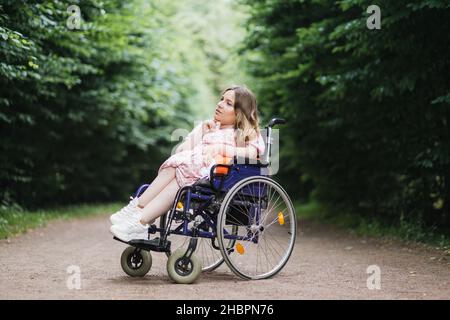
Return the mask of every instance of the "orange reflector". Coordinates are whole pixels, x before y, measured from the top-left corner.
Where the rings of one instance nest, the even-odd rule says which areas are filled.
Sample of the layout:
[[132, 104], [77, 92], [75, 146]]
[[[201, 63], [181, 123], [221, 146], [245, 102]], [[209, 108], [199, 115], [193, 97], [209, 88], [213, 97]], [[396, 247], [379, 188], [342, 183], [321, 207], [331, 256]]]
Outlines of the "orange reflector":
[[284, 220], [284, 216], [282, 212], [279, 212], [278, 215], [278, 221], [280, 225], [284, 225], [285, 221]]
[[245, 252], [245, 250], [243, 246], [239, 243], [237, 243], [236, 246], [236, 250], [239, 254], [243, 255]]
[[224, 175], [228, 174], [228, 172], [229, 168], [225, 167], [219, 167], [215, 168], [215, 171], [214, 171], [216, 175]]
[[183, 208], [183, 204], [180, 200], [177, 204], [177, 209], [182, 209]]

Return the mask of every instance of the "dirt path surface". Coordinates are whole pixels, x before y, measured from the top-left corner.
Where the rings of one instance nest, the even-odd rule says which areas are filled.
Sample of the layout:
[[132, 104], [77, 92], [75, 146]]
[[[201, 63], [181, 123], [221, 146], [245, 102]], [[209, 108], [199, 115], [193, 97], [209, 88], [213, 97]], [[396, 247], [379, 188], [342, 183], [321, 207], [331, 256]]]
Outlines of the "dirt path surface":
[[[126, 245], [113, 240], [109, 232], [109, 222], [106, 215], [93, 218], [73, 221], [56, 221], [43, 228], [0, 242], [0, 299], [265, 299], [450, 299], [450, 257], [441, 251], [433, 249], [352, 236], [342, 231], [305, 221], [300, 222], [298, 236], [293, 255], [284, 269], [276, 276], [268, 280], [250, 281], [241, 280], [231, 272], [225, 264], [211, 273], [203, 273], [195, 284], [187, 285], [172, 284], [166, 273], [166, 256], [161, 253], [153, 253], [153, 266], [148, 275], [139, 279], [127, 277], [120, 268], [120, 256]], [[367, 286], [367, 268], [371, 265], [379, 266], [381, 274], [380, 289], [369, 290]], [[70, 265], [79, 267], [81, 278], [81, 289], [68, 289], [67, 282], [70, 275], [67, 270]]]

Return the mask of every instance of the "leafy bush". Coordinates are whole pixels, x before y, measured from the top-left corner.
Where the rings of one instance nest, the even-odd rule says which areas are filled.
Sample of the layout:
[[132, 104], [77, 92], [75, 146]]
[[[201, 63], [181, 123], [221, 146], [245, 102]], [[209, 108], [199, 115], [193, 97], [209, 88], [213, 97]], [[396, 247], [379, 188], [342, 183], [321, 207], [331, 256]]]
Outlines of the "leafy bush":
[[339, 208], [398, 221], [401, 213], [411, 218], [422, 215], [425, 225], [450, 226], [450, 76], [450, 47], [447, 35], [450, 31], [450, 7], [446, 1], [419, 0], [413, 1], [378, 1], [377, 5], [381, 8], [381, 30], [369, 30], [366, 26], [368, 1], [356, 0], [334, 1], [329, 0], [299, 1], [247, 0], [252, 7], [247, 44], [249, 71], [259, 79], [257, 94], [266, 114], [275, 114], [289, 118], [288, 126], [282, 134], [283, 182], [292, 193], [308, 198], [308, 193], [314, 188], [319, 200]]
[[191, 119], [189, 105], [185, 102], [194, 90], [186, 73], [167, 61], [169, 53], [162, 38], [170, 36], [171, 29], [164, 26], [169, 18], [158, 8], [159, 2], [149, 3], [139, 0], [128, 2], [87, 0], [70, 2], [80, 7], [82, 19], [79, 30], [70, 30], [67, 25], [70, 15], [66, 1], [3, 1], [0, 7], [0, 136], [0, 198], [4, 204], [16, 202], [29, 207], [67, 203], [126, 199], [138, 184], [151, 177], [161, 162], [163, 154], [168, 155], [170, 132]]

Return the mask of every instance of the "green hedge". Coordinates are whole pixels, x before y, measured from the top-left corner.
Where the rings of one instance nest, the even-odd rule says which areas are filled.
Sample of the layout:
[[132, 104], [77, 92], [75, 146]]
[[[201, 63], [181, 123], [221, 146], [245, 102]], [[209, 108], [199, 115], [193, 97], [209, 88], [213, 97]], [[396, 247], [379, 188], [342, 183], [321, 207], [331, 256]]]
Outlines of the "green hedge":
[[[69, 203], [126, 199], [138, 184], [151, 178], [169, 149], [170, 132], [176, 127], [190, 125], [190, 108], [186, 101], [194, 90], [186, 73], [168, 62], [167, 40], [171, 31], [166, 25], [170, 17], [158, 7], [163, 2], [131, 1], [36, 1], [19, 1], [13, 0], [0, 3], [0, 137], [0, 200], [4, 207], [16, 202], [28, 208]], [[80, 29], [69, 29], [67, 25], [70, 14], [67, 10], [70, 4], [78, 5], [81, 11]]]
[[450, 226], [450, 47], [448, 37], [450, 33], [450, 7], [448, 2], [431, 0], [393, 1], [382, 0], [375, 3], [381, 8], [381, 30], [369, 30], [365, 24], [369, 14], [365, 12], [372, 2], [357, 0], [333, 1], [329, 0], [303, 1], [248, 0], [244, 2], [253, 7], [249, 24], [249, 35], [246, 42], [249, 70], [259, 81], [257, 93], [266, 114], [275, 114], [288, 118], [288, 125], [282, 132], [283, 173], [279, 174], [292, 193], [306, 199], [313, 196], [325, 203], [344, 209], [398, 222], [401, 217], [412, 220], [423, 220], [425, 225]]

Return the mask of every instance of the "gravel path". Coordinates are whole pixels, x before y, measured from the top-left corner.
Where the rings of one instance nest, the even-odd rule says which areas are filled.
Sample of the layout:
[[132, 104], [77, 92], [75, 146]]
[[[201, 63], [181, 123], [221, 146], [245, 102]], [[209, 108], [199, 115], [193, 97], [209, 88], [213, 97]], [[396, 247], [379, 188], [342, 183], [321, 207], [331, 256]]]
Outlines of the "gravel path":
[[[109, 232], [109, 222], [106, 215], [82, 220], [52, 222], [47, 226], [7, 240], [0, 240], [0, 299], [265, 299], [450, 299], [450, 256], [439, 250], [416, 245], [405, 245], [400, 243], [357, 237], [336, 229], [302, 220], [299, 225], [299, 233], [293, 255], [284, 269], [276, 276], [268, 280], [250, 281], [241, 280], [231, 272], [225, 264], [212, 273], [203, 273], [194, 285], [178, 285], [171, 282], [166, 273], [166, 256], [161, 253], [153, 253], [153, 267], [146, 277], [138, 279], [127, 277], [120, 268], [120, 256], [126, 245], [113, 240]], [[380, 289], [367, 289], [367, 279], [372, 275], [366, 272], [370, 265], [378, 265], [380, 272]], [[69, 266], [74, 266], [69, 271], [79, 268], [81, 277], [81, 289], [68, 289], [67, 280], [72, 275], [68, 271]]]

